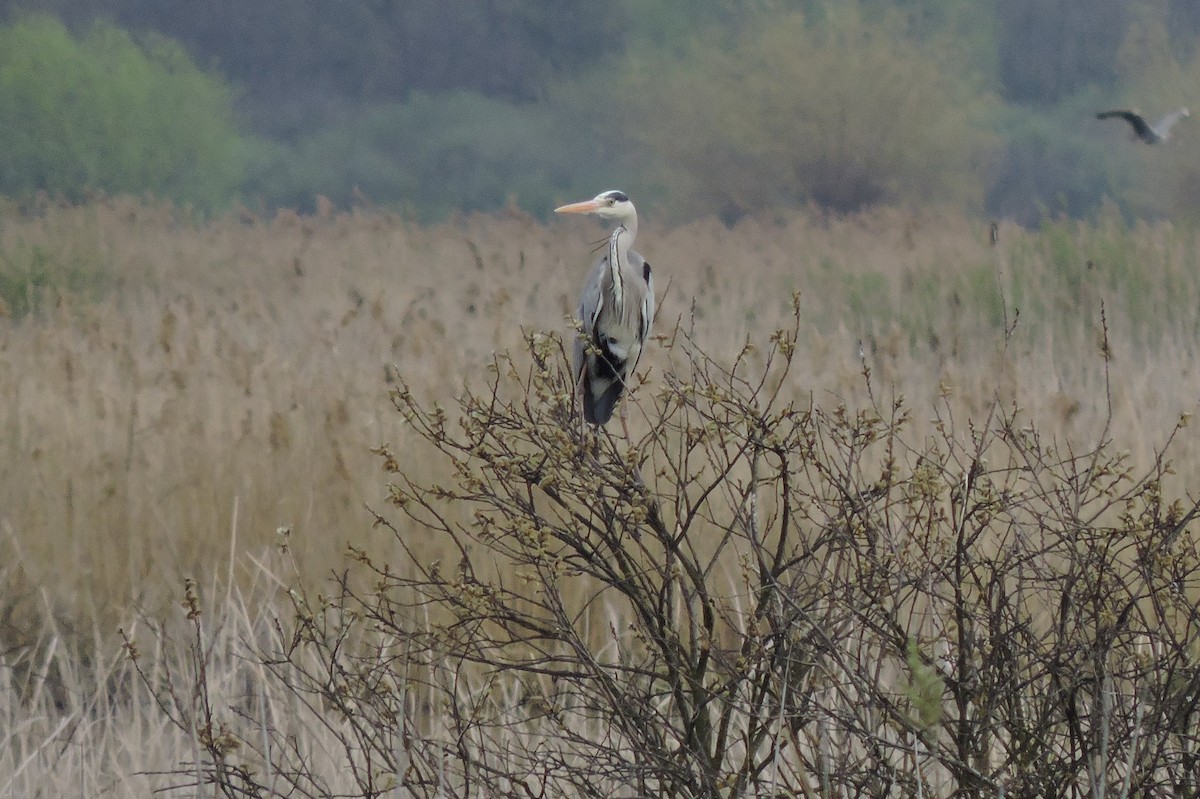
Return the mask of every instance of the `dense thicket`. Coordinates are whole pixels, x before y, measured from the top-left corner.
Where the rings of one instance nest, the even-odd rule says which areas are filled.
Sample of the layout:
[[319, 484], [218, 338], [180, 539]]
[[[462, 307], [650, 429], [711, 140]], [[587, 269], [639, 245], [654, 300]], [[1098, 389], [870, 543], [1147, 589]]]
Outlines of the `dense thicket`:
[[[469, 90], [514, 100], [533, 100], [543, 84], [561, 70], [586, 68], [607, 52], [618, 50], [622, 35], [632, 24], [623, 6], [575, 0], [489, 0], [449, 5], [439, 0], [348, 0], [332, 3], [321, 0], [264, 0], [250, 4], [229, 0], [211, 0], [182, 4], [167, 4], [138, 0], [34, 0], [3, 5], [54, 11], [73, 25], [84, 25], [99, 14], [133, 30], [156, 30], [178, 39], [203, 63], [213, 66], [241, 86], [255, 105], [271, 110], [298, 103], [312, 107], [331, 95], [349, 101], [402, 101], [413, 91]], [[256, 117], [267, 127], [276, 123], [268, 116]]]
[[[1097, 122], [1093, 113], [1102, 106], [1136, 104], [1152, 116], [1190, 100], [1200, 14], [1187, 0], [1066, 0], [1061, 3], [941, 0], [788, 0], [773, 2], [615, 0], [604, 5], [575, 0], [495, 0], [449, 5], [431, 0], [268, 0], [250, 5], [214, 0], [179, 5], [140, 0], [0, 0], [0, 17], [11, 20], [30, 10], [54, 13], [80, 36], [99, 17], [143, 37], [151, 32], [177, 39], [197, 64], [233, 84], [252, 159], [240, 189], [247, 201], [305, 207], [320, 193], [344, 204], [358, 190], [377, 202], [411, 208], [429, 218], [455, 208], [488, 209], [513, 200], [536, 212], [594, 182], [624, 186], [655, 206], [667, 197], [684, 213], [736, 214], [779, 204], [812, 203], [838, 211], [876, 203], [952, 202], [1031, 223], [1047, 215], [1086, 216], [1110, 201], [1129, 214], [1191, 214], [1200, 136], [1181, 135], [1171, 147], [1143, 153], [1119, 124]], [[449, 136], [430, 127], [448, 119]]]

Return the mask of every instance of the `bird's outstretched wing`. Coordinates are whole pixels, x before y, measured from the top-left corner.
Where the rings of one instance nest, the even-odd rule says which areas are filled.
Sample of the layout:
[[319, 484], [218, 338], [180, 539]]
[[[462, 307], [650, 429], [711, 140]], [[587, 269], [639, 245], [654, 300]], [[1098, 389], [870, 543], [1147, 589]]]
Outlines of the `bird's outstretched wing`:
[[1098, 112], [1096, 117], [1101, 120], [1116, 117], [1123, 119], [1131, 125], [1138, 138], [1148, 143], [1153, 143], [1159, 140], [1159, 137], [1141, 115], [1135, 111], [1119, 109]]
[[1189, 110], [1185, 107], [1181, 107], [1165, 115], [1154, 124], [1153, 130], [1160, 138], [1165, 140], [1169, 135], [1171, 128], [1183, 118], [1190, 116]]

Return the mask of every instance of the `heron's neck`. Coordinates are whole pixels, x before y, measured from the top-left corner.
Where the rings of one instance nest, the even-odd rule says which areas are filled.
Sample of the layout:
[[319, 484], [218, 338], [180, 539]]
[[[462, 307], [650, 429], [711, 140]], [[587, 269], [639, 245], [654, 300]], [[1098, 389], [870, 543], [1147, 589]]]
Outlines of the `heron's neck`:
[[637, 230], [637, 222], [636, 213], [632, 213], [620, 219], [620, 224], [613, 231], [610, 236], [609, 243], [608, 264], [611, 276], [611, 283], [614, 302], [614, 308], [620, 309], [624, 308], [624, 287], [626, 276], [622, 273], [629, 268], [629, 260], [628, 255], [636, 236]]
[[614, 249], [620, 263], [627, 263], [627, 255], [632, 246], [637, 234], [638, 224], [636, 214], [631, 214], [623, 219], [611, 234], [610, 247]]
[[628, 232], [628, 246], [631, 248], [636, 237], [638, 229], [638, 219], [635, 211], [621, 221], [621, 226], [625, 228]]

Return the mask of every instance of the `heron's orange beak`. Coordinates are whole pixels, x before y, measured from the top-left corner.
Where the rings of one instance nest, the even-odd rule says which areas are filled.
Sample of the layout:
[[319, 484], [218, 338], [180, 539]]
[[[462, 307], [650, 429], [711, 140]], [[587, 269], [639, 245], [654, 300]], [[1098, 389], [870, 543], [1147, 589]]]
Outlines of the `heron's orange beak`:
[[600, 208], [600, 203], [593, 199], [593, 200], [578, 202], [562, 206], [555, 209], [555, 213], [564, 214], [572, 214], [589, 213], [594, 212]]

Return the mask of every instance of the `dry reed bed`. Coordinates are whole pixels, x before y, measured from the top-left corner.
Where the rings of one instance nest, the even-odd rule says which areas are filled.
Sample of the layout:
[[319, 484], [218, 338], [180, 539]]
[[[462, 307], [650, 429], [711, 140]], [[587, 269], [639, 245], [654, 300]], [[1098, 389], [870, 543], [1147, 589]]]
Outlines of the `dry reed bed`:
[[[112, 200], [30, 216], [8, 214], [0, 227], [0, 265], [11, 270], [37, 252], [62, 289], [38, 314], [4, 320], [0, 370], [5, 445], [0, 498], [8, 586], [3, 607], [50, 608], [67, 624], [108, 626], [131, 603], [155, 609], [177, 589], [181, 574], [208, 573], [233, 552], [258, 552], [284, 526], [309, 578], [336, 568], [346, 541], [373, 545], [365, 504], [379, 503], [384, 480], [370, 449], [386, 441], [402, 454], [411, 441], [386, 400], [390, 368], [398, 368], [421, 395], [450, 405], [463, 383], [479, 384], [493, 351], [521, 349], [523, 330], [563, 330], [600, 227], [560, 222], [546, 227], [518, 213], [468, 218], [426, 229], [375, 211], [260, 220], [245, 214], [197, 224], [169, 208]], [[732, 359], [747, 340], [764, 347], [771, 331], [789, 324], [791, 294], [801, 292], [802, 344], [788, 389], [821, 405], [868, 403], [861, 366], [869, 365], [877, 398], [904, 395], [923, 424], [940, 395], [960, 418], [981, 413], [995, 399], [1018, 403], [1050, 433], [1094, 444], [1107, 410], [1099, 308], [1105, 300], [1111, 351], [1112, 436], [1142, 466], [1200, 394], [1195, 368], [1195, 320], [1141, 309], [1197, 308], [1196, 236], [1164, 226], [1126, 231], [1115, 224], [1031, 233], [1003, 225], [998, 249], [988, 248], [986, 224], [887, 210], [846, 220], [803, 215], [747, 220], [730, 230], [710, 220], [665, 229], [646, 219], [640, 243], [661, 281], [659, 331], [694, 320], [698, 340], [718, 359]], [[642, 369], [651, 383], [669, 366], [661, 350], [651, 349]], [[1187, 439], [1178, 448], [1181, 470], [1194, 473], [1197, 448]], [[1022, 311], [1006, 349], [1001, 331], [1005, 310], [1011, 322]], [[1110, 252], [1139, 263], [1137, 271], [1105, 262]]]
[[[277, 680], [269, 679], [267, 667], [247, 655], [257, 648], [275, 645], [271, 610], [286, 606], [282, 583], [294, 577], [288, 558], [275, 555], [245, 562], [255, 577], [243, 581], [246, 587], [220, 592], [208, 585], [201, 591], [214, 597], [215, 614], [206, 611], [198, 627], [180, 618], [166, 624], [128, 619], [123, 627], [133, 645], [127, 650], [112, 646], [111, 635], [96, 629], [89, 638], [47, 624], [34, 662], [0, 660], [0, 797], [142, 797], [164, 792], [168, 795], [198, 796], [193, 768], [203, 761], [201, 736], [206, 734], [201, 698], [190, 691], [198, 684], [199, 665], [203, 661], [205, 697], [221, 720], [218, 725], [238, 722], [271, 727], [288, 733], [332, 790], [351, 791], [352, 776], [339, 769], [338, 721], [319, 719]], [[173, 724], [160, 703], [186, 715], [192, 725]]]
[[[376, 212], [262, 219], [243, 214], [197, 224], [170, 208], [115, 200], [0, 217], [0, 271], [19, 272], [36, 262], [54, 286], [37, 314], [0, 320], [0, 533], [0, 649], [19, 653], [0, 660], [0, 727], [9, 731], [0, 752], [0, 795], [142, 795], [163, 781], [136, 773], [188, 761], [195, 740], [165, 725], [111, 644], [116, 624], [138, 629], [131, 607], [162, 613], [186, 574], [200, 574], [222, 621], [212, 633], [213, 681], [237, 703], [244, 680], [236, 642], [257, 639], [272, 614], [288, 610], [269, 586], [292, 579], [260, 564], [282, 526], [306, 581], [338, 568], [346, 541], [383, 550], [388, 544], [362, 505], [382, 505], [385, 477], [370, 449], [386, 441], [418, 475], [428, 464], [385, 397], [394, 368], [423, 396], [450, 406], [464, 383], [479, 388], [493, 351], [521, 350], [523, 330], [563, 330], [600, 227], [560, 221], [547, 226], [518, 214], [466, 218], [428, 229]], [[640, 243], [660, 280], [659, 332], [694, 321], [699, 342], [718, 360], [732, 361], [748, 339], [763, 348], [772, 330], [790, 325], [791, 293], [801, 291], [801, 346], [786, 388], [803, 402], [861, 407], [870, 403], [861, 371], [868, 365], [876, 399], [904, 395], [916, 414], [915, 438], [930, 433], [933, 403], [940, 402], [962, 422], [999, 400], [1017, 404], [1047, 433], [1084, 447], [1095, 443], [1111, 406], [1111, 438], [1142, 468], [1200, 392], [1195, 363], [1200, 283], [1196, 234], [1168, 226], [1056, 225], [1035, 233], [1002, 225], [999, 248], [988, 247], [986, 225], [959, 218], [884, 210], [845, 220], [802, 214], [746, 221], [729, 230], [712, 220], [665, 228], [646, 218]], [[1196, 442], [1185, 434], [1174, 449], [1184, 489], [1200, 463]], [[661, 348], [651, 348], [642, 369], [651, 385], [671, 366]], [[183, 667], [169, 651], [142, 653], [148, 668]], [[1107, 310], [1110, 374], [1101, 355], [1100, 301]], [[1005, 346], [1002, 326], [1020, 307], [1019, 320]], [[10, 646], [37, 643], [25, 656]]]

